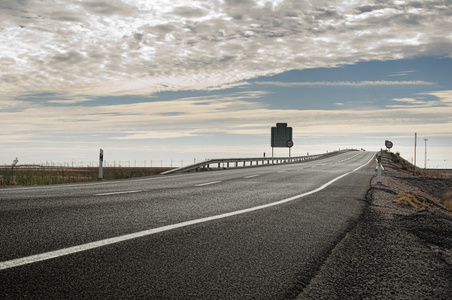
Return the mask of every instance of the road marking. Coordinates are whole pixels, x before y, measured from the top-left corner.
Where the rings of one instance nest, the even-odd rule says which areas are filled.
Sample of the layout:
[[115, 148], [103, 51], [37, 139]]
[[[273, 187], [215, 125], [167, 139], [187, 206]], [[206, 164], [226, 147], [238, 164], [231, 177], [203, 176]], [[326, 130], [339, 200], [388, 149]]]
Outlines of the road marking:
[[351, 157], [347, 158], [346, 158], [342, 160], [336, 162], [336, 164], [339, 163], [352, 159], [359, 155], [360, 154], [357, 154]]
[[129, 191], [115, 192], [103, 193], [97, 194], [93, 194], [96, 196], [114, 195], [123, 194], [134, 193], [143, 192], [140, 190], [136, 190], [138, 191]]
[[210, 182], [194, 185], [197, 187], [209, 185], [219, 183], [222, 181], [212, 181], [214, 182]]
[[[340, 179], [360, 169], [365, 166], [374, 159], [373, 155], [369, 161], [349, 172], [343, 174], [329, 181], [316, 189], [278, 201], [267, 204], [231, 212], [183, 222], [134, 233], [106, 239], [71, 247], [39, 254], [7, 261], [0, 262], [0, 270], [6, 269], [47, 260], [97, 248], [129, 240], [147, 236], [158, 233], [184, 227], [229, 217], [259, 210], [293, 201], [313, 194], [319, 192]], [[218, 183], [219, 181], [208, 183], [209, 184]]]
[[251, 175], [244, 177], [245, 179], [252, 178], [260, 176], [261, 175], [256, 174], [255, 175]]

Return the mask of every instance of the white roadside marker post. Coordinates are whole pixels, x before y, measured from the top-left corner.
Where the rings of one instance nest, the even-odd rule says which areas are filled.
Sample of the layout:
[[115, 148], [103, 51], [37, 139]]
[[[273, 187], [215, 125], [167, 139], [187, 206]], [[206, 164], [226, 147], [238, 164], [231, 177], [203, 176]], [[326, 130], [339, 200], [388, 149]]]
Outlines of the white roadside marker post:
[[100, 149], [99, 162], [99, 173], [98, 180], [102, 180], [103, 178], [103, 151], [104, 150]]
[[380, 150], [380, 151], [377, 158], [378, 166], [378, 178], [377, 182], [380, 183], [381, 183], [381, 171], [382, 167], [381, 164], [381, 160], [382, 150]]

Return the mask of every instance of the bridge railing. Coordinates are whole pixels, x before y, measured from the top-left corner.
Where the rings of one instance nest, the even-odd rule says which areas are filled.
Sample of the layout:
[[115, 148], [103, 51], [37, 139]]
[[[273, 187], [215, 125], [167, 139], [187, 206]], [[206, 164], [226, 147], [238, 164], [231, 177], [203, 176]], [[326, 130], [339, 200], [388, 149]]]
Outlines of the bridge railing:
[[310, 155], [306, 156], [288, 157], [264, 157], [242, 158], [228, 158], [212, 159], [190, 165], [183, 167], [174, 169], [161, 173], [162, 175], [195, 171], [205, 171], [215, 169], [224, 169], [244, 167], [254, 167], [268, 165], [274, 165], [298, 163], [305, 161], [318, 159], [327, 157], [335, 155], [349, 151], [357, 151], [355, 150], [340, 150], [338, 151], [330, 152], [322, 154]]

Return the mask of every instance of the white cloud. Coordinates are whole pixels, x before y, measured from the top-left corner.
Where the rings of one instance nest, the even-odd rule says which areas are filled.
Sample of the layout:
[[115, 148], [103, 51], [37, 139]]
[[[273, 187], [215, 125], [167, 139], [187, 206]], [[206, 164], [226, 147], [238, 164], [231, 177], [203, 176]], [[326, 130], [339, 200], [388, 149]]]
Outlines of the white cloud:
[[[259, 102], [260, 92], [215, 95], [214, 90], [253, 85], [249, 79], [265, 75], [272, 75], [289, 70], [337, 66], [372, 60], [390, 60], [425, 56], [452, 57], [452, 2], [442, 0], [412, 1], [366, 1], [232, 0], [216, 1], [194, 0], [91, 0], [87, 1], [63, 0], [3, 0], [0, 9], [0, 126], [8, 129], [0, 132], [2, 154], [26, 143], [56, 152], [69, 143], [85, 149], [98, 146], [99, 136], [108, 138], [112, 147], [136, 141], [144, 142], [163, 137], [184, 137], [197, 138], [209, 134], [236, 134], [250, 136], [268, 136], [268, 126], [285, 120], [298, 130], [296, 136], [329, 136], [394, 134], [409, 135], [415, 130], [429, 135], [450, 137], [452, 91], [432, 91], [425, 94], [393, 96], [393, 105], [369, 111], [348, 109], [347, 99], [337, 99], [333, 110], [304, 111], [293, 109], [273, 109]], [[428, 81], [347, 81], [335, 82], [262, 82], [254, 83], [287, 87], [305, 86], [370, 87], [406, 87], [425, 86], [427, 90], [445, 88]], [[163, 101], [156, 101], [117, 105], [96, 100], [100, 96], [141, 95], [148, 97], [157, 92], [198, 89], [210, 90], [212, 96]], [[419, 75], [408, 67], [388, 76]], [[243, 151], [240, 146], [228, 145], [229, 149], [236, 148]]]
[[257, 82], [254, 84], [263, 85], [270, 85], [286, 87], [307, 86], [333, 86], [356, 87], [383, 86], [397, 86], [420, 85], [431, 85], [434, 83], [423, 81], [361, 81], [357, 82], [343, 81], [338, 81], [330, 82], [326, 81], [316, 82], [282, 82], [264, 81], [262, 82]]
[[389, 75], [390, 77], [405, 76], [409, 75], [411, 73], [417, 72], [413, 70], [410, 71], [403, 71], [397, 72], [393, 74]]
[[50, 1], [45, 6], [38, 0], [18, 1], [2, 1], [0, 12], [0, 36], [2, 40], [0, 47], [0, 86], [10, 97], [48, 91], [90, 95], [123, 94], [131, 93], [146, 94], [164, 90], [199, 89], [224, 85], [262, 75], [274, 74], [285, 70], [336, 66], [366, 60], [381, 60], [428, 55], [449, 56], [452, 48], [452, 36], [444, 33], [452, 31], [452, 4], [447, 1], [419, 1], [393, 2], [367, 1], [365, 5], [358, 1], [237, 1], [105, 1]]
[[419, 94], [420, 97], [426, 96], [433, 96], [437, 99], [428, 101], [414, 98], [395, 98], [391, 100], [398, 102], [405, 104], [405, 105], [388, 105], [387, 108], [403, 108], [407, 105], [419, 107], [427, 107], [442, 106], [440, 107], [448, 106], [452, 106], [452, 91], [449, 90], [439, 91], [424, 93]]
[[315, 137], [358, 135], [363, 134], [370, 135], [384, 132], [409, 134], [416, 128], [431, 135], [452, 137], [450, 115], [452, 115], [452, 91], [437, 91], [428, 94], [438, 97], [435, 105], [418, 105], [419, 100], [408, 98], [394, 100], [405, 105], [382, 109], [364, 110], [347, 108], [331, 110], [321, 110], [273, 109], [259, 102], [260, 92], [249, 92], [188, 98], [169, 101], [142, 102], [130, 104], [104, 105], [100, 104], [89, 106], [54, 107], [50, 110], [47, 105], [36, 103], [30, 106], [26, 102], [12, 111], [0, 112], [0, 126], [9, 130], [0, 134], [0, 140], [9, 141], [12, 135], [37, 142], [52, 137], [57, 140], [59, 136], [87, 137], [101, 135], [116, 140], [134, 140], [188, 137], [192, 137], [209, 134], [232, 134], [262, 136], [267, 136], [269, 126], [284, 120], [293, 126], [300, 129], [295, 135]]
[[87, 1], [79, 2], [77, 3], [89, 12], [89, 13], [104, 16], [109, 16], [118, 15], [129, 16], [134, 14], [137, 12], [137, 8], [133, 6], [126, 4], [119, 0], [112, 0], [104, 1], [97, 0], [93, 1]]
[[[397, 102], [412, 103], [418, 103], [421, 102], [413, 98], [395, 98], [392, 100]], [[422, 103], [424, 103], [423, 101]]]
[[431, 95], [436, 97], [439, 98], [439, 102], [444, 104], [451, 105], [452, 105], [452, 90], [445, 90], [441, 91], [437, 91], [428, 93], [425, 95]]
[[128, 136], [116, 137], [115, 137], [111, 139], [122, 140], [132, 140], [153, 139], [166, 139], [171, 138], [190, 137], [198, 135], [191, 132], [187, 132], [177, 131], [173, 132], [165, 130], [159, 131], [155, 131], [149, 130], [151, 131], [135, 132], [128, 132]]

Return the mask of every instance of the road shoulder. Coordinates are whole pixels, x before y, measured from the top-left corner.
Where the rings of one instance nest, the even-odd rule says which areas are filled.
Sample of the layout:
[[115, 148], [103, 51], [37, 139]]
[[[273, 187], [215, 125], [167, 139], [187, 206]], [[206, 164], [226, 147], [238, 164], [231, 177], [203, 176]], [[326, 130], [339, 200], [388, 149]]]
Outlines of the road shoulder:
[[[357, 224], [334, 249], [317, 274], [297, 299], [452, 299], [452, 215], [443, 208], [439, 194], [451, 188], [451, 180], [430, 180], [404, 175], [391, 168], [387, 168], [380, 184], [373, 177], [367, 197], [369, 202]], [[413, 193], [427, 209], [409, 207], [405, 207], [393, 202], [396, 196], [408, 192]], [[390, 167], [389, 155], [384, 162]]]

